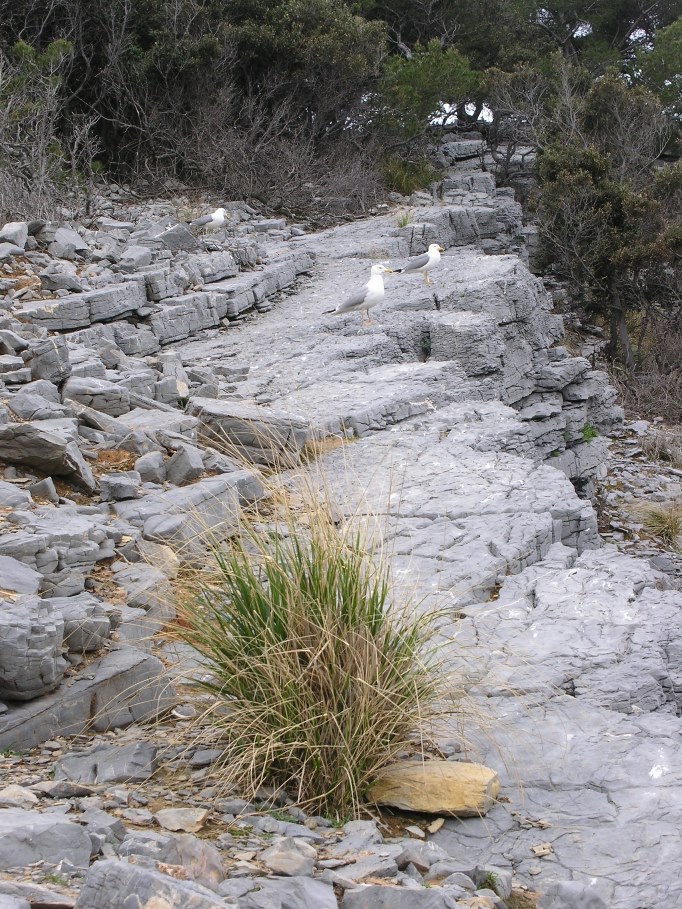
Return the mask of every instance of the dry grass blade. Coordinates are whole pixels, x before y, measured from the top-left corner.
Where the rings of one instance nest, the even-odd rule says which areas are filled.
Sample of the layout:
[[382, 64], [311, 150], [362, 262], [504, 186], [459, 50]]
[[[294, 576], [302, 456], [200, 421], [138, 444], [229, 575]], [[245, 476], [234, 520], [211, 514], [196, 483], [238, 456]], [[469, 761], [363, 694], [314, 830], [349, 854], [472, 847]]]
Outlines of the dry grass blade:
[[303, 510], [299, 501], [294, 509], [280, 499], [278, 520], [265, 523], [259, 513], [243, 520], [230, 545], [215, 548], [211, 580], [202, 577], [180, 610], [179, 636], [199, 654], [202, 671], [196, 685], [211, 705], [202, 715], [205, 737], [224, 748], [221, 763], [222, 781], [252, 793], [265, 782], [279, 784], [307, 808], [339, 816], [355, 810], [378, 769], [404, 751], [417, 749], [431, 720], [443, 714], [443, 679], [434, 645], [436, 619], [391, 604], [387, 570], [357, 528], [337, 529], [329, 519], [329, 508], [311, 495]]

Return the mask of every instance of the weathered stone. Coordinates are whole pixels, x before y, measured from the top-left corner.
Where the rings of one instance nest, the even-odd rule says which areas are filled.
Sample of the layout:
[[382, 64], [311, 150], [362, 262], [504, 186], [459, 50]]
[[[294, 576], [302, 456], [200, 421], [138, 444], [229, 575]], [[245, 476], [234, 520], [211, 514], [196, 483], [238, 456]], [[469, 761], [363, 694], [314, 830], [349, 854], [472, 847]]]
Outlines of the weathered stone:
[[194, 882], [176, 879], [157, 871], [120, 861], [99, 861], [94, 864], [88, 873], [82, 890], [73, 909], [110, 909], [117, 903], [122, 906], [135, 905], [149, 909], [225, 909], [225, 902], [211, 891]]
[[118, 264], [119, 269], [132, 272], [139, 268], [149, 265], [152, 261], [152, 252], [148, 247], [137, 245], [125, 247], [119, 259]]
[[494, 803], [499, 791], [499, 779], [494, 771], [479, 764], [442, 761], [402, 761], [382, 769], [368, 792], [369, 800], [378, 804], [387, 805], [405, 810], [462, 817], [478, 817], [487, 813]]
[[58, 893], [36, 884], [31, 883], [0, 880], [0, 894], [15, 898], [20, 903], [15, 907], [9, 906], [2, 909], [27, 909], [27, 907], [41, 907], [41, 909], [72, 909], [75, 901], [75, 895], [68, 893]]
[[261, 878], [254, 881], [252, 889], [238, 900], [240, 909], [264, 909], [271, 906], [283, 909], [339, 909], [333, 887], [329, 884], [307, 877], [294, 877], [274, 879]]
[[[42, 575], [18, 560], [9, 556], [0, 555], [0, 591], [23, 594], [38, 594], [42, 581]], [[0, 617], [0, 626], [3, 621]], [[2, 638], [2, 632], [0, 632], [0, 638]]]
[[75, 259], [77, 255], [89, 254], [90, 250], [87, 244], [77, 232], [68, 226], [61, 226], [55, 231], [53, 240], [48, 246], [48, 252], [56, 258]]
[[5, 871], [14, 868], [22, 868], [40, 861], [57, 864], [64, 859], [79, 868], [87, 868], [90, 860], [91, 845], [90, 838], [84, 829], [74, 822], [55, 814], [40, 814], [36, 812], [19, 809], [0, 809], [0, 870]]
[[549, 885], [546, 891], [539, 899], [537, 903], [538, 909], [607, 909], [607, 904], [591, 884], [586, 884], [576, 881], [559, 881]]
[[74, 400], [97, 411], [116, 417], [126, 413], [130, 411], [130, 394], [127, 388], [106, 380], [73, 376], [66, 381], [63, 390], [63, 401]]
[[33, 596], [20, 596], [16, 600], [3, 602], [0, 611], [0, 698], [13, 701], [29, 701], [53, 690], [60, 682], [66, 665], [60, 653], [63, 635], [63, 619], [48, 603]]
[[142, 482], [148, 482], [160, 484], [164, 482], [166, 476], [164, 459], [161, 451], [154, 451], [146, 454], [137, 459], [135, 463], [135, 469], [140, 476]]
[[442, 848], [431, 842], [406, 842], [403, 851], [397, 856], [396, 863], [399, 870], [404, 870], [409, 863], [422, 872], [426, 872], [435, 862], [447, 858], [448, 854]]
[[21, 420], [26, 421], [59, 419], [71, 416], [69, 408], [61, 404], [57, 404], [37, 394], [15, 394], [8, 400], [7, 405], [11, 412]]
[[28, 810], [36, 806], [38, 802], [38, 797], [30, 790], [15, 784], [11, 784], [0, 789], [0, 808], [20, 808]]
[[83, 784], [127, 782], [143, 782], [149, 779], [157, 769], [157, 747], [145, 742], [140, 742], [131, 745], [117, 746], [98, 745], [83, 752], [75, 753], [59, 759], [55, 766], [54, 778]]
[[198, 479], [204, 472], [204, 465], [201, 452], [196, 447], [181, 444], [165, 465], [166, 475], [167, 480], [174, 485], [180, 486]]
[[23, 466], [33, 467], [48, 474], [65, 476], [73, 480], [88, 491], [94, 491], [95, 483], [91, 470], [85, 462], [76, 444], [77, 428], [75, 421], [63, 419], [48, 420], [0, 425], [0, 459]]
[[190, 252], [199, 248], [199, 244], [194, 236], [188, 228], [183, 224], [178, 224], [165, 230], [157, 235], [157, 238], [161, 240], [168, 249], [172, 251], [186, 251]]
[[341, 909], [457, 909], [457, 903], [451, 895], [437, 889], [408, 889], [392, 886], [371, 885], [345, 891], [341, 903]]
[[287, 837], [262, 852], [259, 858], [269, 870], [278, 875], [291, 876], [310, 876], [313, 872], [317, 856], [316, 850], [305, 841], [297, 838]]
[[14, 257], [24, 255], [24, 248], [13, 243], [5, 242], [0, 242], [0, 262], [6, 261]]
[[311, 436], [310, 425], [302, 417], [265, 407], [230, 401], [196, 398], [190, 400], [188, 412], [199, 419], [199, 437], [209, 446], [235, 452], [251, 461], [260, 464], [285, 466], [299, 455], [305, 443]]
[[167, 808], [161, 809], [154, 814], [154, 818], [161, 827], [167, 830], [174, 831], [181, 831], [187, 833], [196, 833], [204, 826], [209, 813], [207, 809], [193, 808], [189, 807], [187, 808]]
[[32, 502], [31, 494], [28, 491], [3, 480], [0, 480], [0, 507], [23, 509], [30, 506]]
[[155, 717], [174, 703], [174, 695], [162, 663], [154, 657], [134, 647], [121, 646], [90, 664], [86, 675], [74, 679], [66, 690], [47, 695], [31, 703], [12, 710], [0, 717], [0, 750], [10, 747], [21, 749], [29, 748], [58, 735], [78, 735], [87, 730], [103, 731], [123, 727], [135, 722]]
[[137, 471], [119, 471], [101, 475], [100, 477], [100, 495], [101, 501], [121, 501], [137, 498], [140, 492], [141, 476]]
[[113, 629], [110, 613], [99, 600], [87, 592], [74, 596], [45, 598], [45, 601], [62, 617], [64, 624], [64, 645], [70, 652], [79, 653], [94, 652], [101, 648], [109, 638]]
[[69, 350], [66, 340], [60, 336], [47, 338], [43, 341], [31, 343], [27, 353], [24, 358], [31, 371], [31, 379], [36, 380], [44, 379], [54, 384], [59, 384], [69, 377], [71, 370], [69, 358]]
[[28, 236], [28, 226], [27, 222], [9, 222], [4, 224], [0, 229], [0, 242], [12, 244], [24, 250]]

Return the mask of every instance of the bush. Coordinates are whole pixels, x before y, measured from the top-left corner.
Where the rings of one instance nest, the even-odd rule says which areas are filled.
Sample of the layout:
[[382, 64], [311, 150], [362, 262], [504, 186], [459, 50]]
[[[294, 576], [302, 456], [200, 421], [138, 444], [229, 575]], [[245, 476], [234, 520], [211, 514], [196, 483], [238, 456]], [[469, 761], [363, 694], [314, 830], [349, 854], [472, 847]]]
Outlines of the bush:
[[355, 529], [337, 530], [324, 509], [313, 503], [302, 516], [286, 506], [283, 520], [271, 526], [244, 520], [229, 548], [215, 549], [213, 575], [181, 609], [179, 636], [198, 652], [203, 674], [195, 685], [210, 696], [203, 734], [214, 748], [217, 734], [222, 752], [219, 771], [223, 784], [235, 784], [251, 795], [265, 782], [281, 785], [300, 803], [315, 811], [344, 816], [357, 807], [378, 769], [421, 740], [425, 724], [437, 715], [442, 684], [434, 649], [429, 647], [434, 619], [390, 604], [387, 569], [367, 551], [365, 537]]
[[427, 186], [438, 179], [439, 175], [437, 170], [425, 159], [409, 160], [396, 157], [389, 157], [384, 164], [384, 180], [388, 189], [405, 195], [410, 195], [416, 190]]

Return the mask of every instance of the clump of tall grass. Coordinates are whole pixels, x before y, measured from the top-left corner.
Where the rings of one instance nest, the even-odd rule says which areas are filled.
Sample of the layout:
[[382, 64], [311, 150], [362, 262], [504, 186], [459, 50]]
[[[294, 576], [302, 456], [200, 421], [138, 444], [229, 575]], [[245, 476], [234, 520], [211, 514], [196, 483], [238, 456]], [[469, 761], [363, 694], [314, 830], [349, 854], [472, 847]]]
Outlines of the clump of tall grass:
[[387, 568], [356, 524], [336, 527], [324, 503], [313, 502], [313, 492], [294, 508], [280, 495], [277, 519], [264, 524], [262, 514], [243, 519], [230, 544], [215, 548], [211, 580], [203, 580], [181, 608], [178, 635], [197, 652], [202, 667], [194, 682], [211, 704], [202, 717], [203, 740], [221, 748], [220, 781], [252, 795], [264, 783], [280, 784], [297, 802], [317, 811], [341, 817], [356, 809], [377, 771], [403, 751], [420, 749], [430, 721], [442, 714], [443, 677], [434, 645], [434, 618], [392, 604]]
[[642, 506], [639, 510], [643, 527], [658, 538], [663, 544], [672, 549], [680, 549], [682, 544], [682, 504], [678, 502], [670, 502], [659, 505], [650, 505]]

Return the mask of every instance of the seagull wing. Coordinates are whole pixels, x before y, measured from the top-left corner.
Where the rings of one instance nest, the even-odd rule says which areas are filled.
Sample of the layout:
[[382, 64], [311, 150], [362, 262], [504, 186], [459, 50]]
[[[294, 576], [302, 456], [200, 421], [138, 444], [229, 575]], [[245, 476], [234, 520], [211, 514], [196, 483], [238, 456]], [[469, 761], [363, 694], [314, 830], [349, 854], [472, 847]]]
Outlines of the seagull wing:
[[428, 253], [424, 254], [409, 260], [407, 265], [400, 270], [401, 273], [405, 273], [419, 270], [428, 264], [430, 258]]
[[213, 221], [213, 215], [206, 215], [190, 221], [190, 226], [195, 227], [201, 227]]
[[361, 307], [365, 302], [369, 291], [366, 286], [359, 290], [357, 290], [341, 303], [337, 307], [334, 311], [337, 314], [355, 311]]

